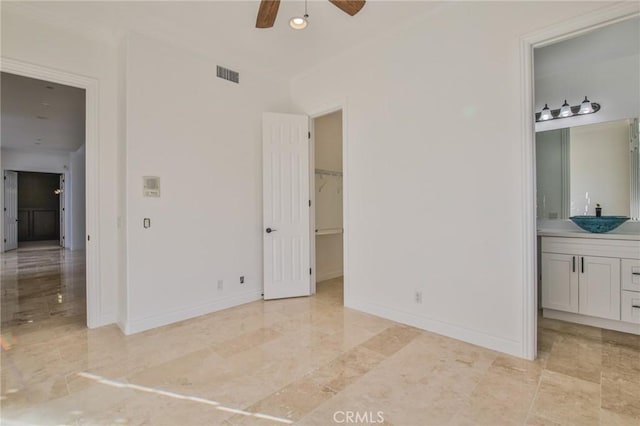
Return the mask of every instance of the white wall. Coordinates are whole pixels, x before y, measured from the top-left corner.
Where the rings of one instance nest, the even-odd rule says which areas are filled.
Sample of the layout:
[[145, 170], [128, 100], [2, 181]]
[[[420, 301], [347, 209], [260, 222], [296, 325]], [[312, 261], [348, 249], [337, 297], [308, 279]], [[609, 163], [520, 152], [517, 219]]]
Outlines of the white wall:
[[[467, 2], [446, 4], [436, 13], [406, 28], [375, 39], [293, 80], [291, 87], [293, 99], [300, 111], [313, 112], [346, 101], [346, 191], [345, 239], [348, 243], [345, 305], [516, 355], [523, 355], [523, 233], [521, 159], [520, 36], [604, 5], [600, 3], [554, 3], [554, 7], [540, 7], [539, 3]], [[415, 291], [423, 292], [423, 304], [414, 303]]]
[[313, 127], [315, 135], [315, 167], [326, 170], [337, 171], [342, 171], [342, 110], [315, 118]]
[[570, 135], [571, 205], [571, 216], [578, 215], [595, 215], [596, 203], [601, 205], [603, 215], [613, 215], [630, 216], [630, 183], [629, 164], [630, 160], [629, 143], [630, 139], [629, 130], [629, 122], [625, 120], [571, 128]]
[[113, 43], [100, 38], [93, 38], [64, 27], [55, 26], [46, 22], [44, 18], [28, 16], [4, 5], [2, 11], [1, 41], [2, 56], [25, 62], [94, 78], [98, 80], [99, 88], [99, 174], [100, 196], [99, 201], [100, 221], [98, 225], [100, 234], [99, 244], [100, 252], [100, 291], [101, 301], [98, 325], [111, 323], [116, 320], [116, 314], [118, 275], [118, 243], [117, 220], [120, 209], [117, 196], [118, 188], [117, 176], [121, 167], [117, 161], [117, 149], [119, 142], [117, 132], [117, 89], [116, 81], [117, 53]]
[[[127, 198], [127, 310], [124, 330], [129, 333], [180, 320], [260, 298], [262, 291], [262, 185], [261, 118], [264, 111], [288, 111], [290, 107], [287, 84], [264, 80], [249, 70], [240, 70], [240, 85], [216, 78], [216, 62], [175, 47], [133, 34], [127, 42], [126, 120]], [[161, 198], [142, 197], [142, 176], [159, 176], [161, 180]], [[144, 217], [151, 218], [151, 229], [142, 229]], [[218, 279], [224, 280], [224, 290], [217, 291]], [[245, 276], [245, 284], [239, 284], [239, 276]]]
[[84, 250], [86, 243], [86, 191], [85, 176], [86, 168], [85, 155], [86, 151], [84, 143], [78, 150], [69, 154], [71, 167], [71, 192], [70, 190], [72, 219], [71, 228], [71, 248], [74, 250]]
[[2, 148], [1, 164], [3, 169], [51, 173], [62, 173], [69, 170], [69, 156], [67, 152], [36, 150], [21, 150], [9, 148]]
[[[326, 115], [315, 118], [313, 127], [314, 135], [314, 154], [315, 168], [319, 169], [342, 172], [342, 111], [337, 111]], [[342, 227], [342, 191], [341, 186], [342, 178], [337, 176], [322, 176], [316, 175], [316, 189], [323, 188], [324, 192], [316, 194], [315, 212], [316, 228], [321, 229], [325, 223], [331, 228]], [[343, 272], [343, 234], [330, 234], [328, 235], [316, 235], [315, 241], [316, 267], [316, 281], [321, 281], [342, 276]], [[334, 215], [339, 215], [339, 220], [335, 220]]]

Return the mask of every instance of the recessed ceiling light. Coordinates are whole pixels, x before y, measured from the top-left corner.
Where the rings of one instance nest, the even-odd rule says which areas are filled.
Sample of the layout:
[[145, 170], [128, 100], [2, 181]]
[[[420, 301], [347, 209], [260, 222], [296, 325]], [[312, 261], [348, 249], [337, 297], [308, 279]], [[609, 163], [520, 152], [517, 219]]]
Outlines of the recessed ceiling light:
[[305, 17], [293, 17], [289, 22], [290, 27], [294, 29], [299, 30], [306, 28], [308, 24], [308, 22], [305, 14]]
[[54, 88], [54, 86], [50, 85], [48, 85], [44, 87], [48, 88], [46, 89], [53, 90]]
[[49, 118], [48, 117], [40, 115], [36, 116], [37, 119], [45, 120]]
[[35, 142], [35, 145], [40, 145], [43, 143], [41, 142]]
[[44, 107], [48, 107], [52, 106], [50, 104], [46, 102], [42, 102], [41, 105], [42, 106]]

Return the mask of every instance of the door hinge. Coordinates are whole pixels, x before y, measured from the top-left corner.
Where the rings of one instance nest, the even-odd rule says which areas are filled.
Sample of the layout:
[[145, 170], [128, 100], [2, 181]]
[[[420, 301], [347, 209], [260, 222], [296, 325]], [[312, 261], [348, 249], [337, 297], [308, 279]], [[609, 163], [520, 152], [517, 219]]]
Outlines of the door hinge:
[[310, 199], [308, 205], [309, 203], [309, 207], [311, 207], [311, 201]]
[[87, 235], [87, 241], [90, 241], [90, 235]]
[[4, 242], [5, 244], [7, 241], [5, 237]]
[[310, 271], [310, 275], [312, 275], [312, 268], [310, 268], [309, 271]]
[[311, 139], [311, 134], [312, 133], [308, 132], [308, 139]]

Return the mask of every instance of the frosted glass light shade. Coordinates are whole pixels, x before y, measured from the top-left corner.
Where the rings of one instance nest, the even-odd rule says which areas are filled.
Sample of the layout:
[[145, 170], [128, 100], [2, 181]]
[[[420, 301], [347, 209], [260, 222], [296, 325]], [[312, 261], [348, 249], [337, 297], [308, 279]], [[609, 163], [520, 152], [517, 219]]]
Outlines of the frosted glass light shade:
[[559, 115], [561, 117], [567, 117], [571, 115], [572, 115], [571, 107], [570, 106], [565, 99], [563, 106], [562, 104]]
[[581, 104], [579, 112], [581, 114], [586, 114], [591, 113], [594, 111], [591, 102], [587, 99], [586, 95], [584, 100]]

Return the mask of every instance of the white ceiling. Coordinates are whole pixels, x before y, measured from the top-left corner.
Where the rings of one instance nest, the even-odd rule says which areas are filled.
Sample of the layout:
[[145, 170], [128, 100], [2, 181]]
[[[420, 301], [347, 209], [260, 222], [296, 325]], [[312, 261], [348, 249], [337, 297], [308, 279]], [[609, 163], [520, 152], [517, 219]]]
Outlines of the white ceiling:
[[43, 149], [59, 151], [75, 151], [84, 143], [85, 133], [85, 90], [77, 88], [2, 72], [1, 77], [1, 148], [28, 149]]
[[[292, 30], [287, 23], [290, 18], [304, 13], [304, 1], [282, 0], [275, 25], [270, 29], [255, 29], [255, 23], [260, 0], [236, 1], [82, 1], [2, 2], [2, 10], [28, 14], [52, 23], [103, 38], [113, 39], [124, 31], [131, 31], [169, 42], [212, 58], [220, 64], [241, 72], [252, 71], [288, 79], [328, 59], [368, 42], [375, 43], [376, 39], [397, 28], [410, 24], [423, 15], [442, 7], [444, 3], [425, 1], [385, 1], [369, 0], [362, 10], [352, 18], [326, 0], [312, 0], [308, 2], [309, 26], [303, 31]], [[84, 142], [84, 91], [56, 84], [54, 90], [45, 89], [46, 82], [2, 74], [2, 147], [74, 151]], [[2, 19], [10, 19], [11, 14], [5, 14]], [[44, 108], [43, 102], [51, 105]]]
[[441, 7], [445, 3], [428, 1], [369, 1], [357, 15], [351, 17], [326, 0], [312, 0], [308, 2], [309, 26], [303, 31], [292, 30], [288, 25], [288, 20], [294, 15], [298, 16], [304, 13], [304, 1], [282, 0], [275, 26], [270, 29], [256, 29], [255, 24], [259, 1], [163, 1], [157, 2], [139, 1], [119, 2], [115, 1], [45, 2], [4, 2], [3, 7], [18, 8], [89, 30], [129, 30], [173, 43], [212, 57], [223, 65], [242, 71], [254, 70], [261, 73], [278, 74], [285, 78], [290, 78], [319, 63], [368, 41], [372, 41], [397, 27], [411, 22], [418, 17]]

